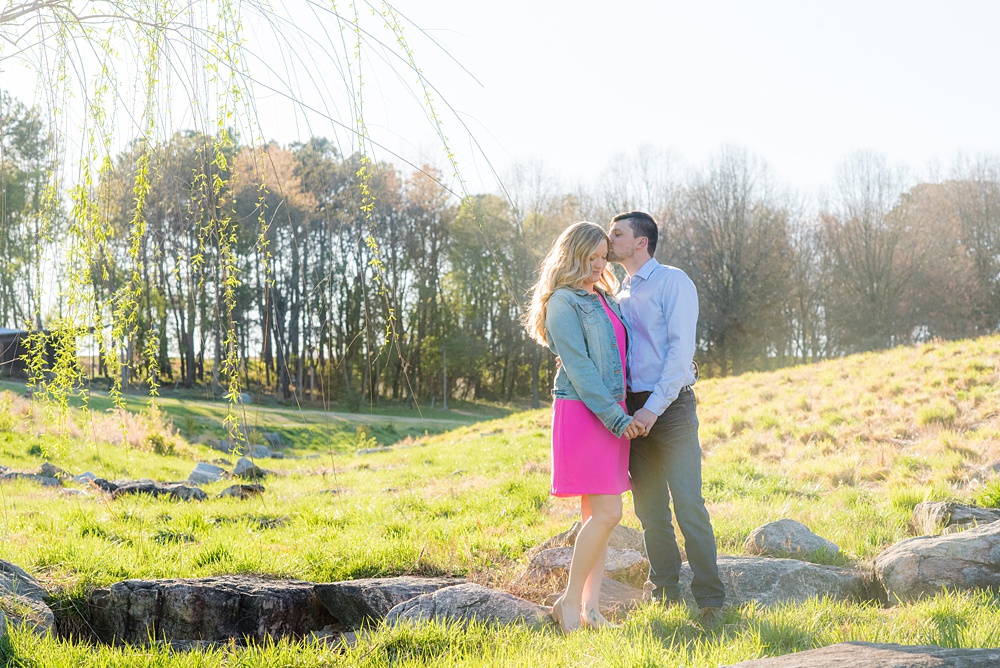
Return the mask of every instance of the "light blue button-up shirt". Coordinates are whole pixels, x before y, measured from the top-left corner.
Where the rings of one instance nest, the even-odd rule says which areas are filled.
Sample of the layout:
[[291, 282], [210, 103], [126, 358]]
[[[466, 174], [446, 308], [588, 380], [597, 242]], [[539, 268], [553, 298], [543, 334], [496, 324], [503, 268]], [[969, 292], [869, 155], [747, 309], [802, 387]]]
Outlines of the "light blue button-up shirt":
[[634, 392], [652, 392], [644, 407], [659, 416], [676, 399], [681, 389], [695, 382], [692, 363], [695, 350], [698, 309], [697, 291], [692, 281], [682, 270], [659, 263], [651, 258], [635, 275], [625, 280], [622, 291], [619, 295], [621, 309], [631, 336], [628, 352], [628, 388]]

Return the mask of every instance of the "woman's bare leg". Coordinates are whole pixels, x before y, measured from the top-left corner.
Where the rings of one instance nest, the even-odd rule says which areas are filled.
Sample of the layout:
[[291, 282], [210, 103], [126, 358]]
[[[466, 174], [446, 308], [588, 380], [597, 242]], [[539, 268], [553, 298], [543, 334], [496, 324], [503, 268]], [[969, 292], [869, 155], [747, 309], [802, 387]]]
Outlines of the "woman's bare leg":
[[622, 500], [620, 495], [586, 495], [582, 497], [581, 504], [582, 515], [585, 519], [579, 532], [575, 543], [567, 588], [561, 600], [562, 608], [566, 616], [567, 627], [571, 626], [569, 618], [574, 616], [582, 617], [585, 601], [595, 609], [599, 600], [608, 540], [613, 529], [620, 521], [622, 516]]

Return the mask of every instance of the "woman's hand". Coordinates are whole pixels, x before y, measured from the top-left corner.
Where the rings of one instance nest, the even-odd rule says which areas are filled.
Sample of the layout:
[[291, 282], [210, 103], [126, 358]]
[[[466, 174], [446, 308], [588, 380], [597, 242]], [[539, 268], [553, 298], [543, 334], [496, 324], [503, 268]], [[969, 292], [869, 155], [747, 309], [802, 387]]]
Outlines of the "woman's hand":
[[625, 438], [632, 439], [642, 435], [643, 433], [643, 429], [641, 425], [637, 422], [633, 420], [626, 429], [623, 435]]

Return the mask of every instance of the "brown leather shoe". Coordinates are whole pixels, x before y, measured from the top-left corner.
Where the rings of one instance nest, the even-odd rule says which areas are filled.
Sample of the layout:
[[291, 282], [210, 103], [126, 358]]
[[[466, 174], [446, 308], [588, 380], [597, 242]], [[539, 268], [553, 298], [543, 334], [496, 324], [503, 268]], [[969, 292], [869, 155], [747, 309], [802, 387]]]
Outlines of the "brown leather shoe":
[[699, 624], [706, 630], [711, 630], [717, 627], [721, 622], [724, 615], [724, 611], [721, 607], [708, 606], [700, 609], [699, 618]]

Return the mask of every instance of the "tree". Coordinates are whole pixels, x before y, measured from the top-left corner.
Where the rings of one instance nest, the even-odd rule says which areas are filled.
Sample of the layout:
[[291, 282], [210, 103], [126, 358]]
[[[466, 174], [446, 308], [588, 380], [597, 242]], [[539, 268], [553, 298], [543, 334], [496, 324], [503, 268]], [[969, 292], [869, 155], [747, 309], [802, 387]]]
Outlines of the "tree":
[[873, 153], [861, 152], [853, 155], [840, 166], [837, 175], [838, 197], [834, 209], [823, 216], [823, 254], [829, 292], [825, 310], [837, 352], [856, 352], [888, 347], [910, 336], [910, 323], [901, 309], [903, 293], [913, 269], [912, 255], [904, 244], [906, 230], [903, 218], [892, 213], [901, 192], [901, 177], [890, 169], [884, 157]]
[[0, 92], [0, 258], [0, 321], [4, 326], [40, 326], [42, 288], [41, 284], [42, 270], [41, 259], [48, 245], [45, 238], [57, 235], [58, 230], [49, 230], [44, 234], [43, 209], [46, 196], [47, 176], [50, 170], [48, 141], [37, 109], [29, 108], [5, 92]]
[[767, 167], [744, 150], [728, 147], [715, 156], [704, 171], [696, 174], [682, 197], [676, 219], [667, 228], [669, 232], [657, 247], [658, 257], [673, 258], [688, 272], [698, 289], [700, 306], [699, 335], [708, 371], [729, 374], [765, 367], [788, 338], [781, 307], [789, 290], [789, 255], [788, 212], [772, 192]]

